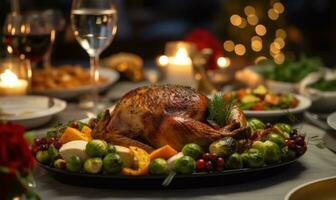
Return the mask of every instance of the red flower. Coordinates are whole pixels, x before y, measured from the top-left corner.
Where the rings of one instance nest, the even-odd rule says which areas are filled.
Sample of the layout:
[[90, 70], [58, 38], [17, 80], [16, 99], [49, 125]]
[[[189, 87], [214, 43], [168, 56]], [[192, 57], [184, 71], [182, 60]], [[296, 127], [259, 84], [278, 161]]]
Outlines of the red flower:
[[22, 175], [25, 175], [27, 171], [30, 171], [35, 163], [35, 160], [31, 152], [28, 144], [23, 135], [25, 131], [25, 128], [21, 126], [9, 123], [3, 124], [5, 123], [0, 123], [0, 165], [8, 168], [10, 173], [15, 173], [17, 169]]
[[212, 34], [208, 31], [203, 29], [198, 28], [193, 30], [190, 34], [188, 34], [185, 38], [186, 41], [191, 42], [195, 44], [198, 50], [201, 50], [205, 48], [209, 48], [212, 49], [213, 53], [212, 57], [209, 60], [208, 65], [208, 69], [217, 69], [217, 60], [218, 58], [223, 56], [224, 55], [222, 47], [220, 41]]

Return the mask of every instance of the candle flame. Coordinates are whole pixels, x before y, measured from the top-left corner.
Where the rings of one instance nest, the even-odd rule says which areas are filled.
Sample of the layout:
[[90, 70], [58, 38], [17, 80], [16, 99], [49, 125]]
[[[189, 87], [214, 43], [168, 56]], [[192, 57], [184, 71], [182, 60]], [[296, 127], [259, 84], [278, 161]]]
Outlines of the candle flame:
[[231, 62], [229, 58], [225, 57], [219, 57], [217, 60], [217, 65], [221, 68], [225, 68], [229, 66]]
[[187, 50], [184, 48], [179, 48], [177, 52], [176, 51], [176, 55], [177, 56], [173, 57], [172, 62], [176, 64], [190, 64], [191, 62], [190, 58], [189, 58]]
[[2, 82], [4, 86], [11, 87], [18, 85], [19, 81], [19, 80], [15, 73], [13, 73], [10, 69], [6, 69], [1, 75], [0, 73], [0, 82]]
[[168, 64], [169, 62], [169, 58], [167, 56], [163, 55], [161, 56], [160, 56], [158, 61], [160, 66], [164, 66]]

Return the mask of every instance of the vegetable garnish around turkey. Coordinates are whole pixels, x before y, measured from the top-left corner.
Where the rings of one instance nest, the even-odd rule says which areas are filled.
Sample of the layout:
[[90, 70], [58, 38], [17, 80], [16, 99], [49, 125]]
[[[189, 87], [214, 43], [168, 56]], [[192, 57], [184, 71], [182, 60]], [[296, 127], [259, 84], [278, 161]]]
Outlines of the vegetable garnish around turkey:
[[263, 111], [272, 110], [281, 110], [293, 108], [297, 107], [299, 104], [299, 100], [294, 96], [290, 94], [282, 93], [271, 93], [265, 86], [261, 85], [254, 89], [246, 88], [235, 91], [226, 92], [223, 96], [224, 99], [234, 99], [233, 101], [243, 110]]
[[[211, 100], [189, 88], [166, 86], [162, 87], [152, 86], [139, 89], [131, 92], [121, 99], [114, 110], [101, 113], [87, 123], [73, 121], [49, 131], [45, 138], [36, 138], [33, 148], [33, 153], [41, 165], [46, 165], [75, 173], [85, 173], [91, 176], [110, 176], [116, 174], [120, 176], [156, 176], [167, 177], [163, 184], [165, 186], [169, 185], [175, 175], [184, 174], [193, 174], [220, 173], [224, 171], [246, 168], [259, 168], [292, 160], [303, 154], [307, 148], [304, 135], [298, 133], [298, 131], [288, 124], [281, 123], [273, 124], [266, 124], [255, 118], [247, 120], [242, 111], [231, 101], [226, 100], [221, 96], [216, 96]], [[161, 91], [160, 96], [155, 96], [157, 90]], [[191, 96], [189, 102], [185, 100], [187, 95]], [[148, 100], [140, 103], [140, 97]], [[161, 103], [151, 102], [150, 104], [146, 101], [157, 101]], [[171, 105], [178, 105], [178, 109]], [[147, 91], [150, 95], [146, 96]], [[137, 96], [140, 91], [141, 95]]]

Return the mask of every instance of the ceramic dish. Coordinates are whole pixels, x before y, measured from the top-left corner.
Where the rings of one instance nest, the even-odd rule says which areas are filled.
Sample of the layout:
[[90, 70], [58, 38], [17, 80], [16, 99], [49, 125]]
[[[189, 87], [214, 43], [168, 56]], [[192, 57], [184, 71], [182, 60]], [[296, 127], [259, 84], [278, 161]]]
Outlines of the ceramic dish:
[[333, 112], [335, 113], [330, 114], [327, 119], [327, 121], [328, 125], [334, 129], [335, 131], [336, 129], [336, 112]]
[[336, 186], [336, 176], [332, 176], [334, 177], [329, 177], [316, 180], [303, 184], [297, 187], [292, 190], [286, 195], [285, 200], [335, 200], [336, 198], [336, 194], [335, 190]]
[[301, 95], [297, 95], [291, 94], [293, 95], [299, 100], [299, 104], [297, 107], [289, 109], [283, 110], [276, 110], [258, 111], [244, 110], [245, 115], [248, 117], [254, 117], [263, 119], [268, 118], [266, 119], [281, 117], [281, 116], [285, 116], [289, 114], [296, 114], [301, 113], [308, 109], [311, 105], [311, 101], [307, 98]]
[[[330, 91], [321, 91], [313, 88], [307, 87], [309, 85], [317, 81], [328, 74], [328, 72], [325, 74], [321, 72], [310, 73], [300, 84], [299, 88], [300, 94], [304, 95], [308, 97], [312, 100], [312, 107], [311, 109], [315, 112], [324, 112], [328, 113], [332, 112], [336, 110], [336, 92]], [[336, 73], [334, 72], [334, 73], [336, 77]]]
[[[67, 99], [74, 98], [91, 91], [91, 86], [82, 86], [82, 87], [67, 89], [54, 89], [40, 91], [36, 90], [31, 91], [35, 94], [50, 96], [63, 99]], [[103, 76], [107, 78], [107, 82], [95, 86], [95, 89], [99, 91], [99, 92], [103, 91], [118, 80], [119, 78], [119, 73], [115, 71], [110, 69], [106, 69], [102, 68], [103, 69], [99, 69], [99, 73], [103, 75]]]
[[33, 128], [44, 124], [48, 122], [52, 117], [54, 115], [62, 111], [66, 108], [66, 102], [59, 99], [51, 98], [43, 96], [14, 96], [12, 97], [0, 97], [0, 116], [1, 120], [13, 122], [22, 125], [27, 128]]

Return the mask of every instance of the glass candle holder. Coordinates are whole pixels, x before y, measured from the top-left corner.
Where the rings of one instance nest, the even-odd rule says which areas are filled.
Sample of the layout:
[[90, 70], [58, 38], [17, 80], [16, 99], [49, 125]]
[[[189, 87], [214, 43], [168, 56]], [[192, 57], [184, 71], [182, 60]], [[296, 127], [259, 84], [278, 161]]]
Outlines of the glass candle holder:
[[165, 49], [165, 56], [167, 56], [168, 60], [167, 64], [164, 68], [165, 76], [165, 82], [172, 84], [186, 85], [187, 86], [196, 87], [196, 82], [194, 76], [192, 60], [190, 56], [194, 53], [196, 49], [194, 45], [191, 43], [179, 41], [173, 42], [167, 42]]
[[32, 74], [31, 67], [29, 60], [22, 60], [11, 58], [12, 59], [8, 59], [0, 60], [0, 96], [6, 96], [25, 95], [29, 91], [31, 79]]

